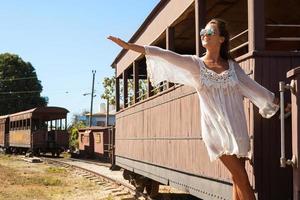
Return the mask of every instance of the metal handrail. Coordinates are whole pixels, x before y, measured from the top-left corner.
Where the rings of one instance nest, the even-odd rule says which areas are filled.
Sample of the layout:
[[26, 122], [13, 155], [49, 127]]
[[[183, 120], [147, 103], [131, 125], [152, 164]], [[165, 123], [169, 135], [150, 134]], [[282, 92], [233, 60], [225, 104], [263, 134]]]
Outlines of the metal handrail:
[[294, 82], [292, 81], [290, 85], [288, 84], [286, 84], [282, 81], [279, 82], [280, 101], [280, 115], [281, 133], [281, 152], [280, 163], [280, 167], [284, 168], [287, 165], [296, 166], [296, 158], [294, 154], [292, 157], [292, 159], [286, 159], [285, 152], [285, 118], [284, 97], [284, 93], [286, 89], [293, 91], [295, 87], [294, 86]]
[[300, 24], [267, 24], [264, 26], [269, 27], [289, 27], [300, 28]]
[[[245, 42], [238, 46], [229, 50], [230, 54], [231, 53], [235, 51], [248, 45], [249, 43], [249, 41]], [[245, 30], [229, 39], [230, 42], [235, 39], [236, 39], [241, 36], [245, 34], [246, 33], [248, 33], [248, 29]]]
[[230, 53], [239, 49], [243, 47], [248, 45], [250, 43], [248, 41], [230, 50]]
[[235, 39], [248, 32], [248, 29], [245, 30], [238, 34], [229, 39], [231, 41]]

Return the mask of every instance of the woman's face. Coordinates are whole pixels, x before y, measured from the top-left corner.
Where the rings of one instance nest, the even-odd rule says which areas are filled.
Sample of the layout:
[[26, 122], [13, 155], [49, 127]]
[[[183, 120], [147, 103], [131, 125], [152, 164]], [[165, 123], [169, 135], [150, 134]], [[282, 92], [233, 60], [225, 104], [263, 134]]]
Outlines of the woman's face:
[[202, 45], [204, 48], [209, 49], [220, 48], [221, 45], [224, 41], [224, 37], [220, 36], [220, 33], [217, 25], [212, 23], [208, 23], [205, 28], [204, 34], [202, 36], [201, 34], [201, 39]]

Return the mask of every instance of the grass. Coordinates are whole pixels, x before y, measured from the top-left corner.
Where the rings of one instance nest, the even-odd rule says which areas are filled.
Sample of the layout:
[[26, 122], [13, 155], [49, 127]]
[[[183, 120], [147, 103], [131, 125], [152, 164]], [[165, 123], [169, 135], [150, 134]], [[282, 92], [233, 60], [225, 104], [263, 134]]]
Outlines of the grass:
[[49, 173], [56, 173], [57, 174], [61, 173], [65, 173], [68, 171], [64, 168], [60, 167], [50, 167], [46, 169], [46, 172]]
[[0, 200], [4, 199], [7, 200], [63, 200], [61, 199], [70, 200], [102, 199], [105, 195], [109, 200], [114, 199], [101, 192], [102, 187], [95, 184], [95, 183], [88, 180], [73, 173], [67, 169], [61, 167], [51, 166], [44, 163], [33, 163], [25, 162], [17, 157], [15, 156], [9, 156], [0, 154]]

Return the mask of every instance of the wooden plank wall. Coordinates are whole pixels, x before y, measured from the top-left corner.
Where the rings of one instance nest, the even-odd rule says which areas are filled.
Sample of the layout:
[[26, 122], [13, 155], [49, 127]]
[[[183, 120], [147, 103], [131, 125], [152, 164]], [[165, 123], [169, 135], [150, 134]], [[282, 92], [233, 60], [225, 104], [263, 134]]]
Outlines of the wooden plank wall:
[[[260, 116], [256, 107], [254, 109], [250, 109], [250, 118], [249, 122], [250, 128], [249, 130], [250, 134], [254, 134], [254, 171], [249, 175], [254, 184], [255, 189], [258, 193], [258, 199], [287, 199], [291, 198], [292, 190], [292, 170], [290, 167], [286, 168], [280, 168], [280, 122], [278, 118], [279, 114], [278, 112], [272, 119], [265, 119]], [[281, 55], [277, 53], [276, 55], [269, 54], [261, 55], [255, 58], [251, 58], [240, 63], [243, 68], [248, 69], [253, 68], [255, 80], [274, 93], [279, 98], [278, 85], [279, 81], [284, 81], [289, 82], [286, 78], [286, 73], [287, 71], [300, 65], [300, 55], [296, 56], [289, 55], [286, 53]], [[286, 151], [289, 158], [291, 157], [291, 120], [290, 118], [286, 120]], [[286, 102], [290, 102], [290, 94], [287, 92], [285, 96]], [[252, 168], [248, 166], [248, 171]]]
[[117, 114], [116, 125], [116, 155], [125, 157], [177, 170], [214, 178], [229, 182], [231, 178], [223, 164], [218, 161], [211, 163], [208, 156], [205, 146], [201, 138], [199, 110], [199, 101], [197, 93], [190, 87], [182, 86], [166, 94], [160, 96], [150, 101], [137, 105]]
[[24, 130], [20, 131], [20, 130], [18, 131], [10, 131], [9, 144], [11, 146], [26, 147], [30, 147], [31, 143], [31, 131], [29, 130]]

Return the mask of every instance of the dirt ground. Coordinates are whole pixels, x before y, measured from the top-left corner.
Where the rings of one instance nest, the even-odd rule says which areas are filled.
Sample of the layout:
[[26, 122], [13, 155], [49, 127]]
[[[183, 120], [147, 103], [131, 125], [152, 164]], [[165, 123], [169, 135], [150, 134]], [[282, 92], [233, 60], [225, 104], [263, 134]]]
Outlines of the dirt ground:
[[107, 192], [103, 192], [103, 187], [64, 168], [56, 167], [47, 165], [44, 163], [31, 163], [21, 160], [20, 157], [11, 156], [0, 154], [0, 200], [97, 200], [108, 200], [112, 199]]

